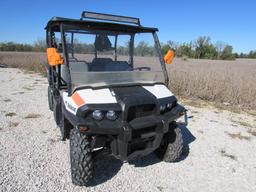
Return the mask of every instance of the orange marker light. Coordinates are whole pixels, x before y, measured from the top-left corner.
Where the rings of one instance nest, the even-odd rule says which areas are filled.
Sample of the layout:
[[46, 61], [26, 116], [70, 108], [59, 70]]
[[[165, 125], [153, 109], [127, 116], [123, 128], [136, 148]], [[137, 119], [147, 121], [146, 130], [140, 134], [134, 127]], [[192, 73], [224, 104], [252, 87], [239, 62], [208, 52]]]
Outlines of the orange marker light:
[[89, 128], [88, 127], [80, 126], [79, 128], [80, 132], [85, 132], [89, 130]]

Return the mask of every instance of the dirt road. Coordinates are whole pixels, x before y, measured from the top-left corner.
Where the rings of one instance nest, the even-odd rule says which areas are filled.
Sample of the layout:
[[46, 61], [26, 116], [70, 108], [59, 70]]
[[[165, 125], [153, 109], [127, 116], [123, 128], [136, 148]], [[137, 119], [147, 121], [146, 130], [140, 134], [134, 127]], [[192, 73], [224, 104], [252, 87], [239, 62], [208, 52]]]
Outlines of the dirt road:
[[189, 106], [189, 127], [182, 127], [185, 141], [188, 145], [185, 150], [181, 159], [176, 163], [168, 163], [160, 162], [153, 154], [138, 160], [124, 164], [111, 156], [101, 155], [96, 158], [94, 169], [96, 174], [93, 187], [77, 187], [72, 185], [70, 177], [69, 152], [69, 141], [60, 142], [60, 134], [54, 122], [52, 113], [48, 110], [47, 97], [47, 80], [39, 75], [31, 74], [26, 74], [16, 69], [0, 69], [0, 177], [0, 191], [41, 191], [112, 191], [191, 191], [215, 191], [245, 191], [251, 192], [256, 191], [256, 137], [251, 133], [256, 127], [256, 117], [243, 114], [236, 114], [226, 111], [222, 111], [209, 107], [198, 108]]

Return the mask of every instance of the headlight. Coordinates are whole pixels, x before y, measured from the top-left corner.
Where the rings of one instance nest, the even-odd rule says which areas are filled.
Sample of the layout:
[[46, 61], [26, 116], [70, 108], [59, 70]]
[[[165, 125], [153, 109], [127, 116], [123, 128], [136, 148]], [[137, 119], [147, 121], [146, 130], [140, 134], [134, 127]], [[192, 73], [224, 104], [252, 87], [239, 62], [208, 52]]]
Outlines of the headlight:
[[109, 111], [108, 111], [106, 115], [107, 119], [112, 120], [112, 121], [116, 120], [118, 116], [117, 115], [115, 111], [111, 110]]
[[172, 103], [168, 103], [167, 106], [168, 109], [171, 109], [173, 105]]
[[166, 110], [166, 104], [162, 104], [164, 105], [160, 105], [160, 111], [162, 112]]
[[160, 103], [160, 106], [159, 106], [161, 114], [162, 114], [171, 110], [176, 106], [177, 102], [178, 101], [169, 102], [171, 101], [164, 103]]
[[104, 114], [99, 110], [94, 110], [96, 111], [93, 111], [92, 115], [95, 120], [99, 120], [99, 121], [103, 119], [104, 118]]

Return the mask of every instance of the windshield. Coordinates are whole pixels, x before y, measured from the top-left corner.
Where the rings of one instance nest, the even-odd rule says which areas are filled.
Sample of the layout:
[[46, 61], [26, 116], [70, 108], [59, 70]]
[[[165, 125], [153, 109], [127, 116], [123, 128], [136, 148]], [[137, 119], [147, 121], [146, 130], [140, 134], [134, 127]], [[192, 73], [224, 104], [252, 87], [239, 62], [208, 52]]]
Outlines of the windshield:
[[[101, 32], [89, 31], [65, 30], [66, 47], [68, 54], [68, 58], [72, 84], [74, 87], [83, 86], [100, 86], [120, 84], [147, 83], [151, 83], [164, 82], [163, 70], [161, 66], [160, 58], [157, 51], [152, 33], [143, 33], [129, 34], [114, 32], [99, 31]], [[65, 75], [66, 66], [64, 65], [62, 70], [62, 74]], [[62, 50], [62, 45], [60, 44], [58, 49]]]

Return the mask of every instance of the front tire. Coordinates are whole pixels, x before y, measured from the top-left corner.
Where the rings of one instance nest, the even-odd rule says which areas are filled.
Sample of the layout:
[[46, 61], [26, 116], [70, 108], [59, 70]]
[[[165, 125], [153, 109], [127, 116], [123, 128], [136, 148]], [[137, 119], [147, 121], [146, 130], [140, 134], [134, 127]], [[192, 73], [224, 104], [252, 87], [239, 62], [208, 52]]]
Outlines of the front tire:
[[88, 185], [92, 178], [92, 154], [90, 138], [86, 135], [81, 133], [75, 128], [71, 130], [70, 135], [70, 151], [71, 167], [71, 171], [72, 183], [79, 186], [84, 186]]
[[166, 162], [174, 162], [178, 160], [182, 153], [183, 147], [183, 140], [181, 130], [180, 128], [176, 127], [175, 129], [169, 132], [164, 136], [160, 146], [155, 152], [157, 156], [161, 159]]
[[73, 125], [66, 119], [63, 112], [63, 108], [61, 108], [61, 113], [60, 111], [61, 116], [60, 121], [58, 126], [59, 126], [61, 134], [61, 140], [64, 141], [67, 139], [69, 139], [70, 135], [70, 130], [74, 129], [73, 128]]

